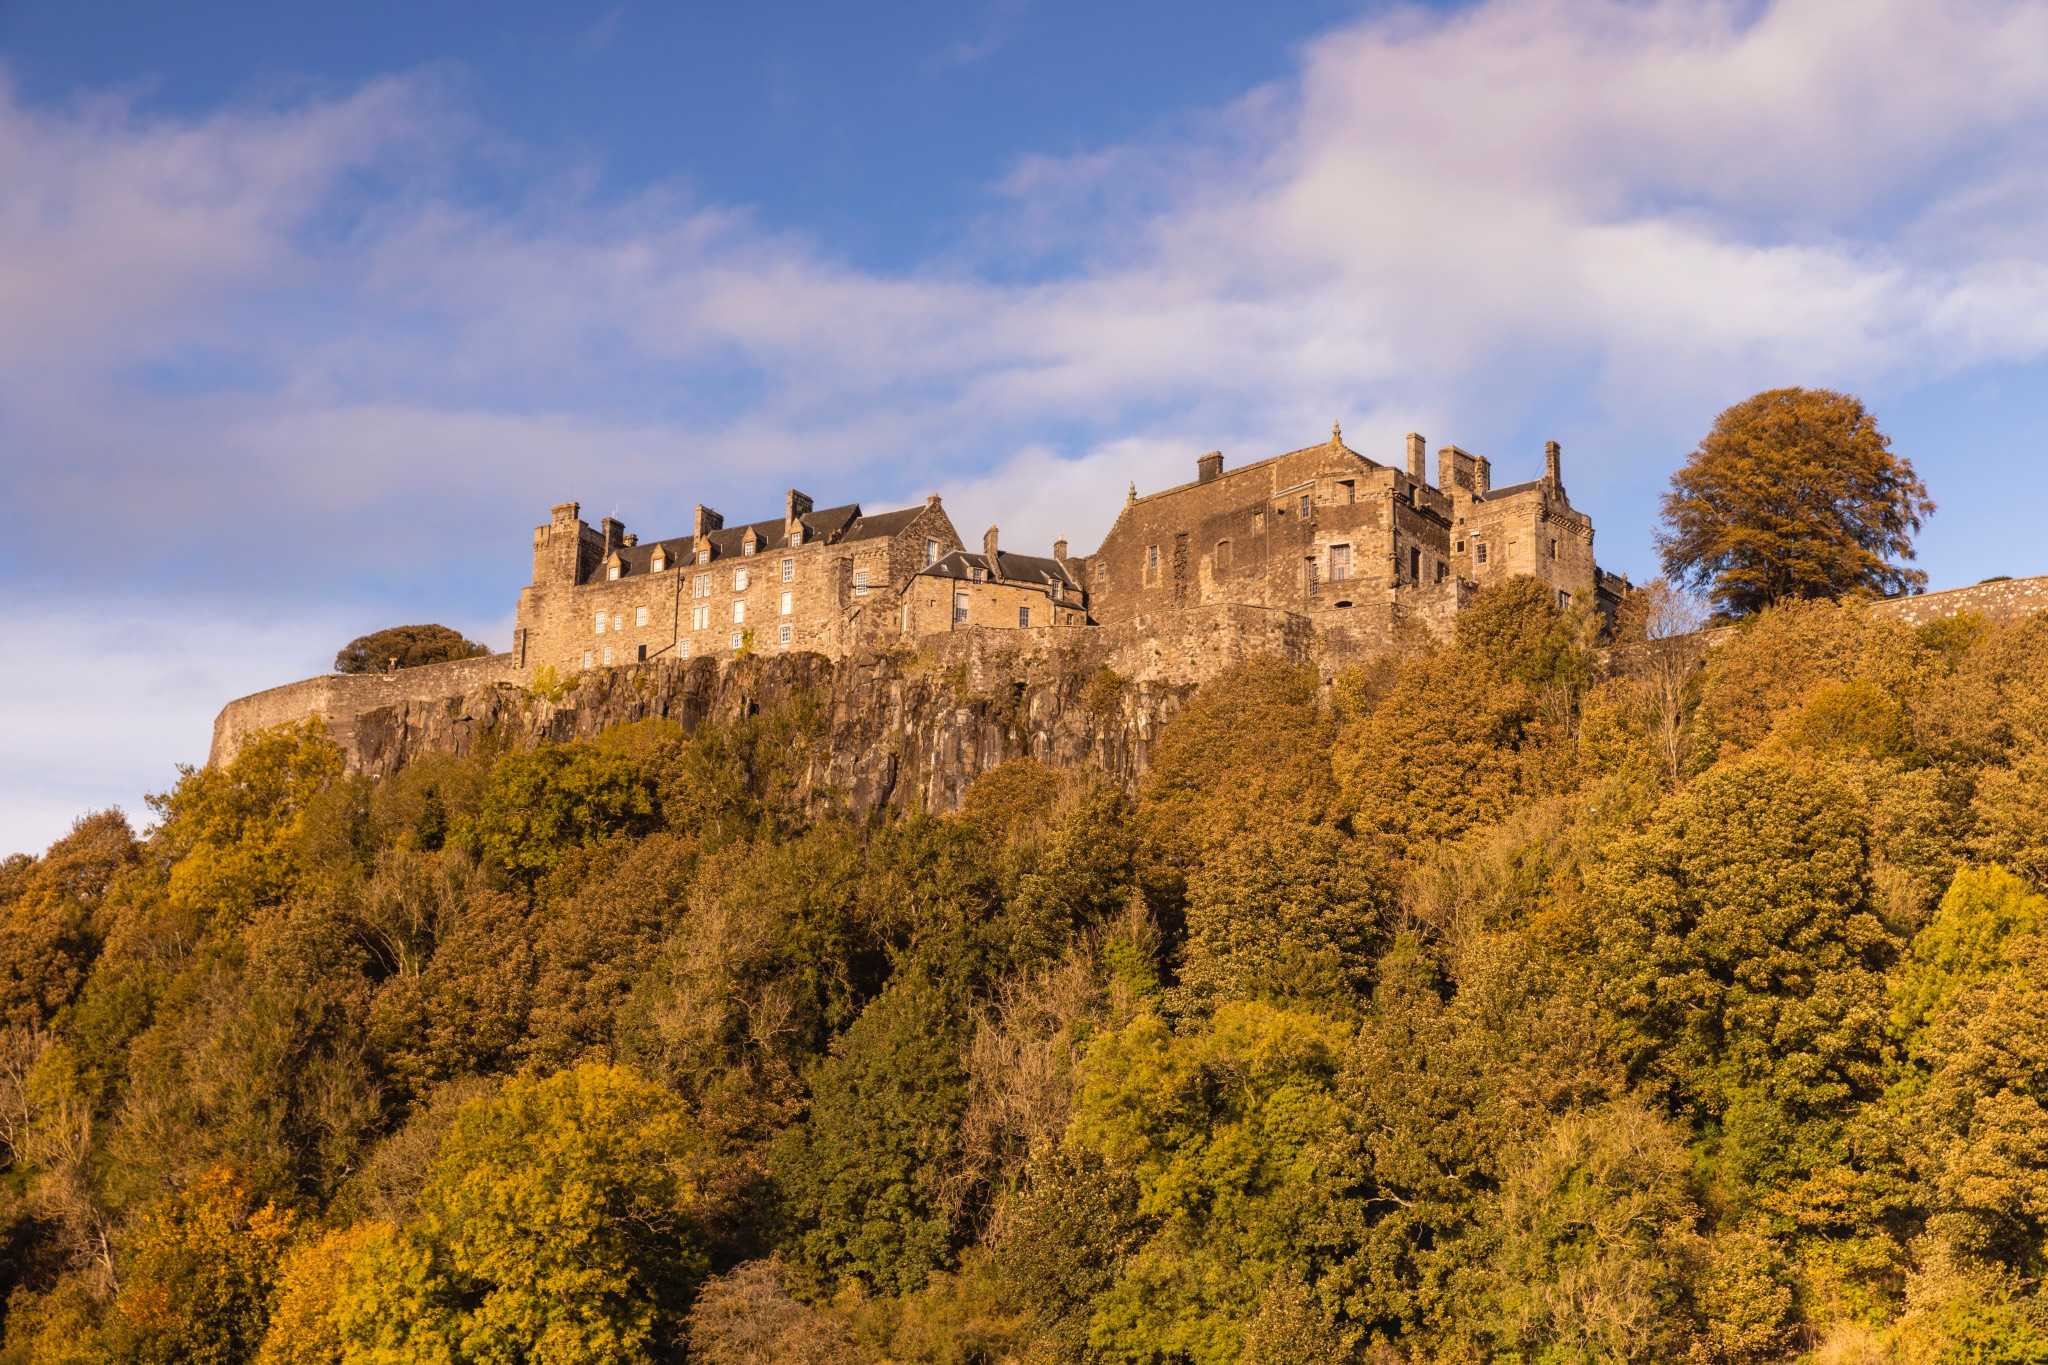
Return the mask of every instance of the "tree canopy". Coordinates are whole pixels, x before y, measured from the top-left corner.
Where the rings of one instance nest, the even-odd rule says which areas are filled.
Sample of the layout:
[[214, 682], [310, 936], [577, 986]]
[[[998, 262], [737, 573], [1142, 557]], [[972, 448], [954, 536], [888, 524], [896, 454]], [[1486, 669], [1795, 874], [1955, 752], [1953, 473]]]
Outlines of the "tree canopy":
[[490, 651], [486, 646], [467, 639], [454, 629], [438, 624], [391, 626], [353, 639], [336, 654], [335, 671], [345, 674], [381, 672], [393, 666], [403, 668], [487, 655]]
[[1334, 685], [1278, 660], [1245, 660], [1166, 711], [1139, 781], [1017, 762], [984, 773], [957, 813], [887, 812], [860, 823], [803, 779], [810, 740], [801, 703], [681, 726], [651, 719], [578, 742], [424, 758], [375, 782], [350, 772], [317, 724], [265, 733], [224, 766], [186, 773], [139, 835], [117, 814], [89, 815], [43, 856], [0, 863], [0, 1363], [677, 1360], [699, 1365], [985, 1365], [1035, 1361], [1396, 1365], [1405, 1362], [2044, 1362], [2048, 1338], [2048, 619], [1907, 626], [1856, 602], [1786, 601], [1699, 650], [1602, 661], [1581, 616], [1526, 579], [1488, 587], [1450, 638]]
[[1665, 571], [1674, 580], [1705, 594], [1724, 615], [1745, 616], [1787, 599], [1902, 594], [1921, 590], [1926, 574], [1898, 562], [1913, 558], [1912, 538], [1935, 507], [1909, 460], [1897, 454], [1859, 398], [1830, 390], [1787, 388], [1760, 393], [1723, 411], [1673, 480], [1663, 499], [1664, 530], [1657, 539]]

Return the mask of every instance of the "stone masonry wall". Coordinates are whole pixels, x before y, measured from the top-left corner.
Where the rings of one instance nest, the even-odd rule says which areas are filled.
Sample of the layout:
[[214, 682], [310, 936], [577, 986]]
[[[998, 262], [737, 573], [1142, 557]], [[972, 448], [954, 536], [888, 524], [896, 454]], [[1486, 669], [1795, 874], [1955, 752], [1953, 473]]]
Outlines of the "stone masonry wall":
[[1967, 612], [1979, 614], [1993, 621], [2008, 621], [2048, 610], [2048, 575], [1986, 582], [1971, 586], [1906, 597], [1885, 599], [1872, 604], [1872, 609], [1915, 626]]

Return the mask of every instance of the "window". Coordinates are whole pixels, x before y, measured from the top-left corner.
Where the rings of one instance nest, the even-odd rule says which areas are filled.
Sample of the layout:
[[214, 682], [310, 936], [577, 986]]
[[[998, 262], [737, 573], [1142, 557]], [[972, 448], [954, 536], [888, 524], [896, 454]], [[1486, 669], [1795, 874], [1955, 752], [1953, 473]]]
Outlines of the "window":
[[1475, 539], [1473, 543], [1473, 551], [1476, 564], [1487, 564], [1488, 548], [1485, 542]]
[[610, 666], [613, 662], [613, 652], [610, 646], [606, 646], [602, 652], [602, 661], [605, 666]]
[[1263, 534], [1265, 517], [1264, 508], [1254, 510], [1252, 517], [1252, 527], [1254, 534]]
[[650, 567], [652, 572], [657, 573], [664, 571], [666, 564], [664, 553], [661, 549], [657, 548], [651, 560]]
[[1334, 582], [1348, 580], [1351, 576], [1351, 547], [1347, 543], [1330, 546], [1329, 555], [1329, 579]]
[[616, 564], [608, 565], [607, 576], [607, 580], [617, 580], [621, 574], [621, 570], [620, 566]]
[[693, 606], [692, 615], [692, 629], [701, 631], [710, 628], [710, 609], [708, 605]]
[[925, 563], [927, 567], [936, 564], [939, 558], [940, 550], [940, 543], [935, 539], [928, 538], [925, 543]]
[[695, 552], [693, 559], [696, 564], [701, 565], [708, 563], [711, 557], [711, 552], [707, 549], [703, 549]]
[[736, 651], [740, 650], [745, 642], [745, 632], [741, 630], [734, 630], [730, 636], [730, 647]]
[[1572, 596], [1569, 591], [1559, 590], [1557, 593], [1557, 605], [1559, 609], [1564, 610], [1570, 607]]
[[780, 646], [786, 648], [792, 643], [793, 635], [793, 626], [786, 623], [778, 626], [777, 638]]
[[794, 577], [795, 562], [793, 558], [785, 558], [781, 561], [780, 570], [781, 581], [787, 583], [793, 581]]
[[1554, 560], [1557, 558], [1558, 542], [1553, 538], [1548, 541], [1548, 557]]
[[858, 566], [853, 572], [852, 586], [854, 594], [863, 596], [868, 593], [870, 586], [870, 572], [868, 568]]
[[779, 605], [779, 615], [788, 616], [793, 613], [793, 592], [786, 590], [780, 594]]
[[1232, 564], [1232, 542], [1227, 539], [1216, 541], [1213, 562], [1214, 572], [1218, 577], [1230, 571]]
[[735, 625], [741, 625], [745, 623], [746, 617], [746, 603], [742, 601], [733, 601], [732, 606], [732, 620]]
[[600, 611], [595, 614], [594, 633], [601, 635], [605, 632], [609, 615], [605, 611]]
[[900, 631], [907, 634], [911, 628], [911, 605], [906, 602], [901, 609], [901, 616]]
[[645, 661], [647, 657], [647, 647], [644, 643], [637, 646], [637, 660], [641, 662]]
[[683, 638], [675, 644], [676, 657], [685, 659], [689, 657], [691, 652], [689, 638]]
[[1462, 539], [1455, 542], [1455, 552], [1459, 553], [1463, 553], [1466, 547], [1465, 543]]
[[1147, 583], [1156, 581], [1159, 568], [1159, 547], [1155, 544], [1147, 547], [1144, 575]]
[[1356, 501], [1355, 484], [1352, 480], [1340, 480], [1337, 485], [1342, 491], [1342, 500], [1346, 503], [1353, 503]]
[[1019, 606], [1018, 611], [1018, 628], [1029, 628], [1031, 623], [1029, 606]]
[[756, 553], [757, 544], [753, 537], [749, 536], [743, 544], [743, 555], [750, 556]]
[[970, 576], [974, 582], [979, 583], [985, 581], [985, 570], [979, 566], [975, 566], [970, 569]]
[[969, 600], [968, 593], [963, 589], [955, 589], [953, 604], [953, 620], [955, 624], [963, 624], [968, 620], [969, 608]]
[[616, 633], [624, 629], [622, 612], [614, 612], [612, 617], [611, 626], [612, 630]]
[[1434, 581], [1440, 583], [1444, 581], [1447, 575], [1447, 564], [1442, 561], [1436, 561], [1434, 568]]
[[1305, 493], [1300, 496], [1299, 503], [1299, 515], [1304, 519], [1310, 518], [1312, 506], [1312, 495]]
[[712, 586], [711, 578], [707, 573], [695, 576], [692, 585], [692, 595], [696, 597], [707, 597], [711, 594]]
[[582, 660], [582, 666], [587, 669], [593, 666], [594, 658], [593, 651], [589, 650], [584, 650]]
[[733, 592], [743, 592], [748, 589], [750, 582], [749, 570], [742, 568], [734, 570], [732, 581]]
[[642, 606], [635, 609], [635, 627], [646, 627], [649, 623], [649, 612], [647, 607]]
[[1409, 577], [1411, 581], [1420, 583], [1421, 579], [1421, 557], [1419, 548], [1411, 547], [1409, 553]]

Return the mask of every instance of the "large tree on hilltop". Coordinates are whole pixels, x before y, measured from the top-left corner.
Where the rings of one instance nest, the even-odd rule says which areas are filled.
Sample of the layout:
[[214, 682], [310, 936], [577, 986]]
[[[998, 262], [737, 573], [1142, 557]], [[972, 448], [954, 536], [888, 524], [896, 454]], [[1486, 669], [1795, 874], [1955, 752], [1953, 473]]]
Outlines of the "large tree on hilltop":
[[469, 640], [453, 629], [436, 623], [392, 627], [356, 638], [338, 652], [335, 662], [336, 671], [346, 674], [384, 671], [394, 663], [400, 668], [481, 656], [489, 653], [487, 647]]
[[1913, 558], [1911, 538], [1935, 507], [1909, 461], [1896, 454], [1859, 398], [1830, 390], [1788, 388], [1760, 393], [1723, 411], [1662, 498], [1666, 530], [1657, 537], [1664, 568], [1673, 580], [1705, 592], [1722, 612], [1740, 617], [1785, 599], [1919, 592], [1927, 576], [1895, 561]]

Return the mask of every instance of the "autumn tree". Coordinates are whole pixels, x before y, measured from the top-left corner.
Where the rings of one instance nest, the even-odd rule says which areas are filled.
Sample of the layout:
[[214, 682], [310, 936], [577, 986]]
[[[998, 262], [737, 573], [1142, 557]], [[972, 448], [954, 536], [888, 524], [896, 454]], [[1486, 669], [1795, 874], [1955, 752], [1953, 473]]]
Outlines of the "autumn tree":
[[480, 1359], [546, 1362], [643, 1360], [674, 1355], [682, 1342], [685, 1316], [708, 1265], [695, 1233], [702, 1187], [700, 1144], [671, 1095], [624, 1068], [590, 1064], [543, 1079], [514, 1079], [496, 1095], [465, 1106], [445, 1135], [412, 1220], [389, 1236], [369, 1238], [351, 1260], [347, 1286], [331, 1314], [351, 1358], [436, 1360]]
[[380, 672], [392, 667], [403, 668], [482, 656], [490, 652], [486, 646], [467, 639], [457, 631], [439, 624], [422, 624], [391, 627], [355, 638], [337, 653], [334, 666], [337, 672], [348, 674]]
[[1870, 594], [1892, 596], [1922, 590], [1927, 575], [1895, 561], [1913, 558], [1912, 537], [1935, 507], [1909, 460], [1897, 454], [1858, 398], [1834, 391], [1789, 388], [1763, 392], [1722, 412], [1662, 498], [1666, 530], [1657, 537], [1664, 568], [1673, 581], [1706, 593], [1721, 612], [1742, 617], [1780, 600]]

